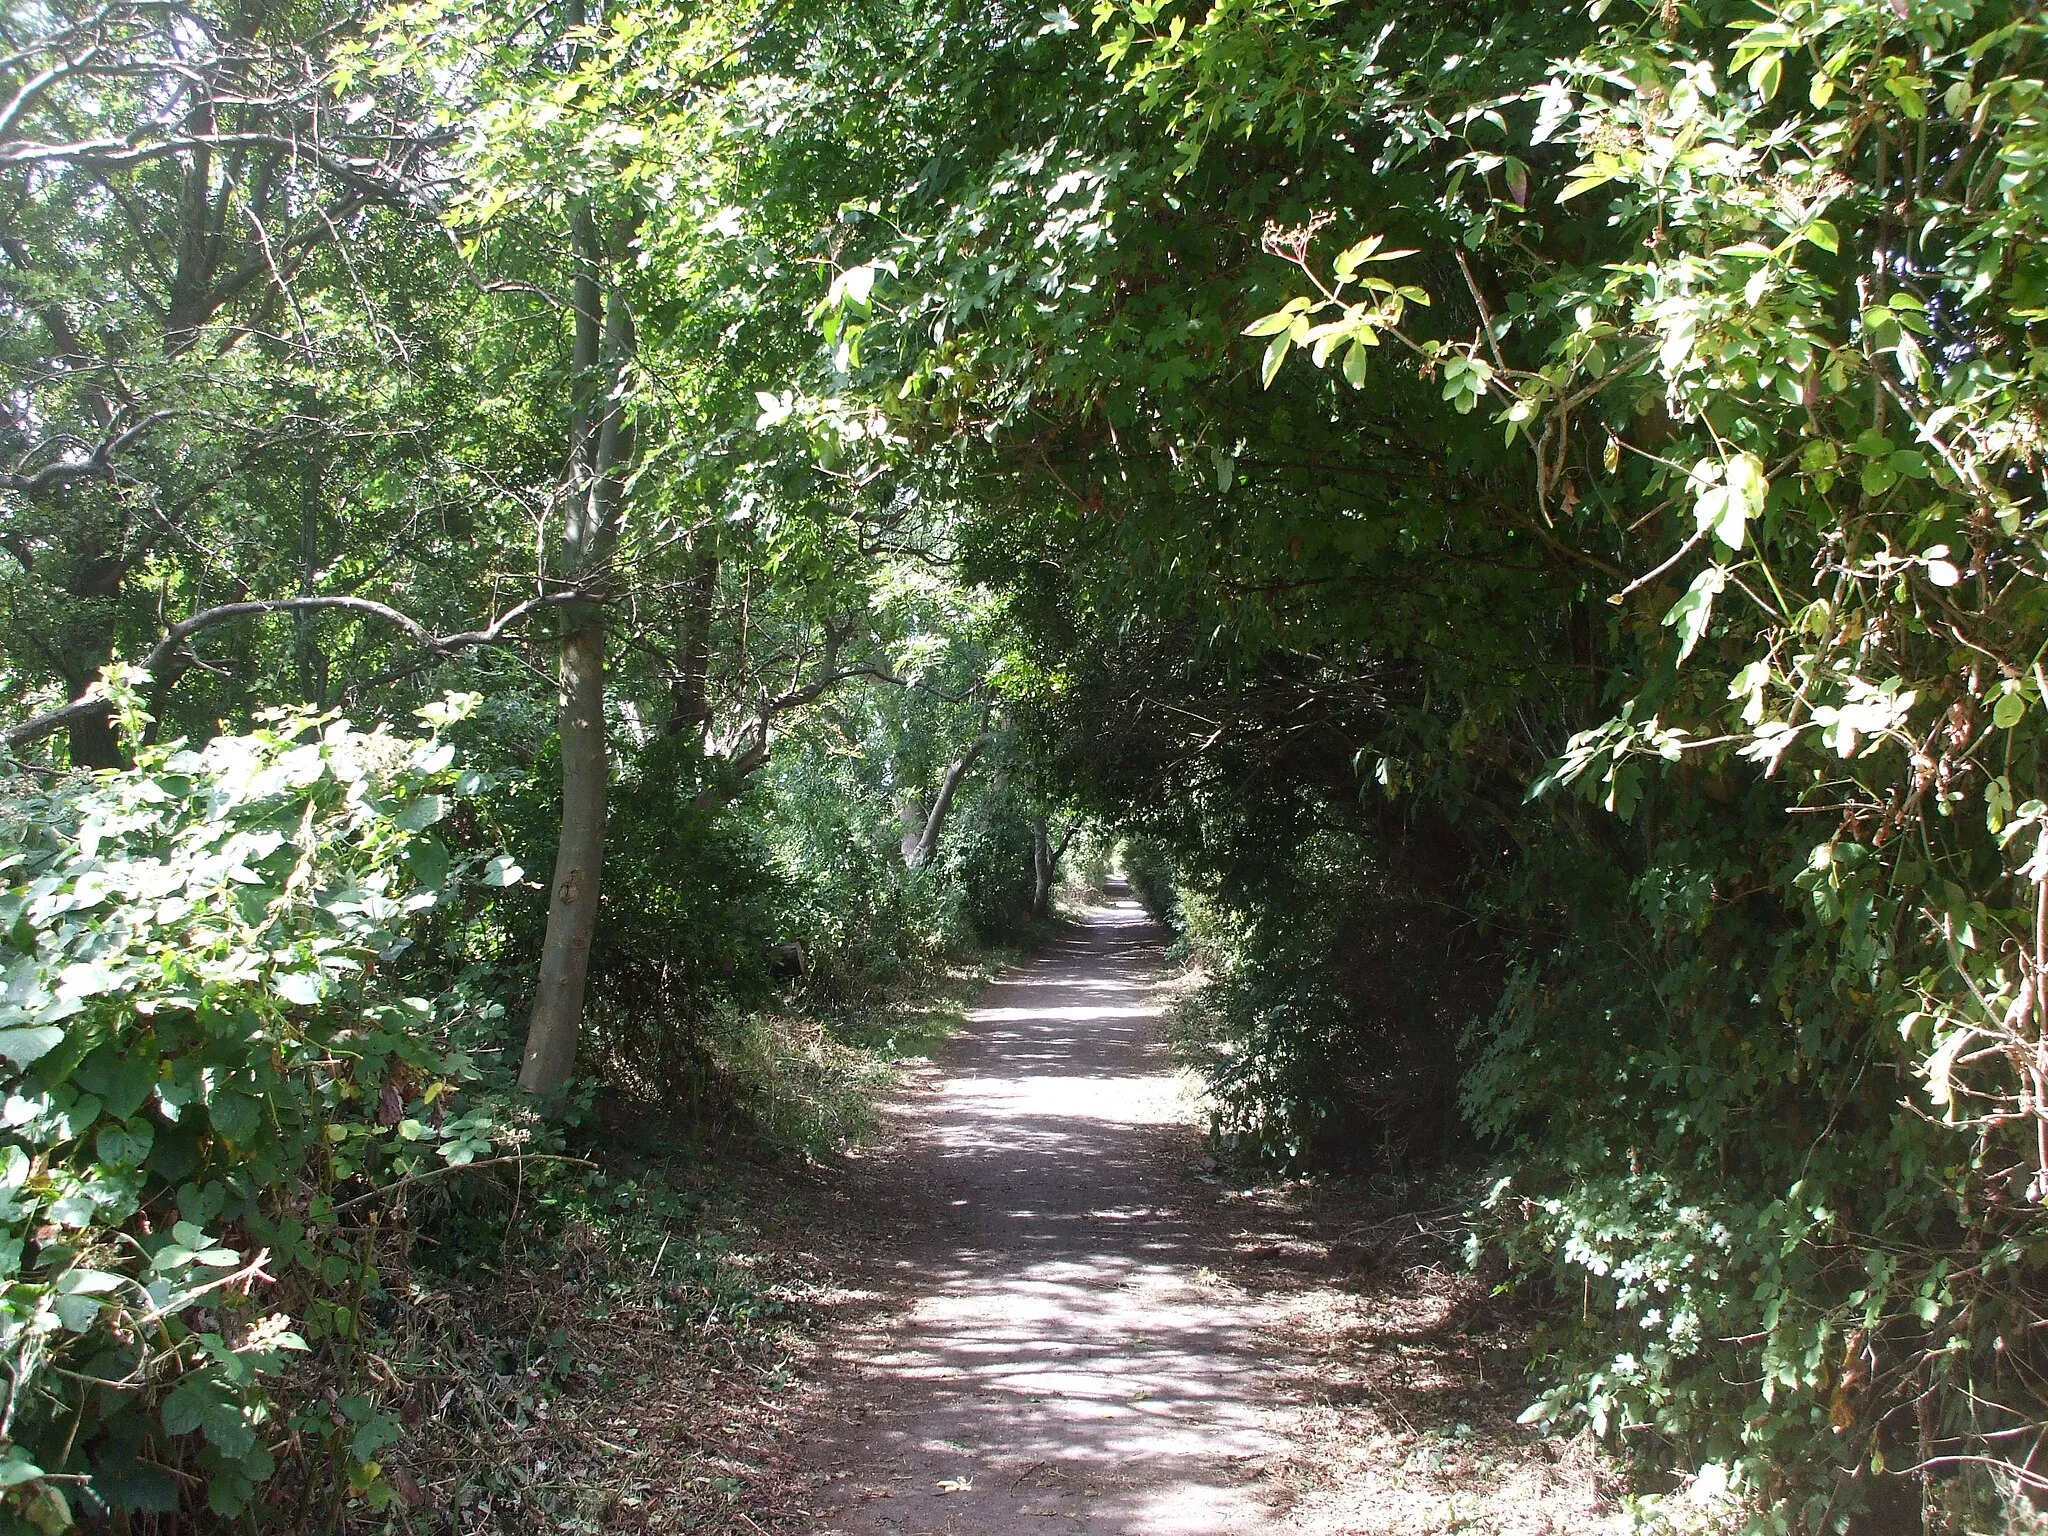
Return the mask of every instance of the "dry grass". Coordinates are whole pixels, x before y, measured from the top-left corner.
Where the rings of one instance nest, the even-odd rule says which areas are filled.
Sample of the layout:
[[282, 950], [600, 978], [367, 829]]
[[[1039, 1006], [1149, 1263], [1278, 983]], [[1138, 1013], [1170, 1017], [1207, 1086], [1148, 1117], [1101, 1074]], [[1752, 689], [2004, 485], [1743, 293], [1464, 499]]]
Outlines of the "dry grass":
[[690, 1190], [684, 1169], [648, 1169], [662, 1183], [612, 1176], [574, 1193], [589, 1209], [571, 1216], [555, 1234], [449, 1277], [430, 1264], [388, 1268], [380, 1348], [371, 1358], [379, 1407], [395, 1415], [405, 1431], [385, 1465], [396, 1499], [384, 1513], [357, 1499], [351, 1528], [425, 1533], [748, 1532], [775, 1501], [776, 1477], [762, 1450], [775, 1444], [789, 1391], [791, 1350], [807, 1315], [811, 1282], [801, 1256], [776, 1254], [759, 1229], [758, 1214], [786, 1204], [790, 1193], [777, 1175], [756, 1172], [742, 1183]]
[[1272, 1358], [1298, 1362], [1287, 1388], [1300, 1407], [1289, 1428], [1294, 1451], [1269, 1474], [1288, 1485], [1294, 1525], [1307, 1536], [1421, 1536], [1427, 1533], [1483, 1532], [1490, 1536], [1598, 1536], [1632, 1529], [1621, 1503], [1626, 1481], [1611, 1459], [1584, 1437], [1566, 1440], [1516, 1423], [1533, 1392], [1524, 1377], [1530, 1316], [1466, 1271], [1457, 1256], [1462, 1236], [1456, 1186], [1406, 1186], [1375, 1192], [1338, 1184], [1287, 1182], [1252, 1186], [1234, 1194], [1245, 1215], [1233, 1280], [1277, 1308], [1266, 1329]]

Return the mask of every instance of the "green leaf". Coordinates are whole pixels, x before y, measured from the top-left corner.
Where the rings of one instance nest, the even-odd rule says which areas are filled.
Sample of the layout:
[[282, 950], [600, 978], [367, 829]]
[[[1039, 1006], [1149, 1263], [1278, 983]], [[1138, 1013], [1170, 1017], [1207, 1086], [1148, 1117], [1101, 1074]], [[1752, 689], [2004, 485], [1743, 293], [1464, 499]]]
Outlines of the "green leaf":
[[[1723, 484], [1702, 495], [1696, 513], [1702, 528], [1711, 525], [1716, 540], [1733, 551], [1744, 546], [1746, 524], [1761, 514], [1769, 492], [1762, 461], [1753, 454], [1742, 452], [1729, 461], [1723, 470]], [[1713, 506], [1709, 517], [1709, 498], [1717, 490], [1724, 493]]]
[[1354, 342], [1343, 355], [1341, 367], [1343, 376], [1354, 389], [1363, 387], [1367, 377], [1368, 352], [1362, 343]]
[[101, 1299], [87, 1295], [61, 1295], [53, 1299], [52, 1307], [62, 1327], [70, 1333], [85, 1333], [106, 1305]]
[[1752, 62], [1748, 74], [1749, 83], [1767, 103], [1777, 94], [1782, 76], [1782, 55], [1774, 50], [1760, 55]]
[[323, 993], [323, 978], [316, 972], [293, 971], [276, 974], [271, 980], [271, 992], [288, 1004], [306, 1007], [316, 1006], [321, 1000]]
[[155, 1132], [153, 1125], [146, 1119], [123, 1124], [108, 1125], [99, 1131], [95, 1145], [101, 1162], [119, 1168], [141, 1168], [154, 1144]]
[[1337, 274], [1348, 277], [1363, 263], [1371, 259], [1384, 240], [1384, 236], [1372, 235], [1344, 250], [1335, 259], [1333, 266]]
[[1584, 193], [1595, 189], [1617, 179], [1613, 173], [1593, 173], [1579, 176], [1567, 183], [1557, 196], [1557, 202], [1562, 203], [1575, 199]]
[[226, 1404], [218, 1387], [204, 1375], [189, 1375], [164, 1398], [159, 1415], [165, 1432], [173, 1436], [185, 1435], [199, 1429], [210, 1411]]
[[73, 1077], [79, 1086], [102, 1097], [107, 1113], [118, 1120], [128, 1120], [137, 1113], [156, 1085], [159, 1063], [156, 1042], [147, 1034], [100, 1047], [89, 1055]]
[[1676, 629], [1680, 640], [1679, 662], [1683, 662], [1691, 653], [1705, 633], [1711, 620], [1715, 596], [1726, 587], [1725, 573], [1719, 566], [1709, 566], [1696, 577], [1685, 595], [1680, 598], [1663, 617], [1662, 625]]
[[232, 1143], [245, 1142], [259, 1127], [262, 1117], [261, 1105], [254, 1097], [232, 1089], [215, 1091], [207, 1100], [208, 1117], [215, 1131]]
[[2019, 724], [2025, 715], [2027, 706], [2025, 696], [2016, 690], [2002, 695], [1993, 706], [1992, 721], [1997, 728], [2010, 730]]
[[438, 888], [445, 882], [451, 863], [447, 848], [435, 837], [423, 837], [408, 847], [405, 857], [416, 878], [425, 886]]
[[1902, 110], [1909, 119], [1919, 121], [1927, 116], [1927, 105], [1925, 95], [1927, 82], [1914, 76], [1898, 76], [1885, 81], [1887, 88], [1899, 103]]
[[412, 801], [392, 819], [394, 824], [402, 830], [418, 832], [440, 821], [448, 812], [448, 802], [444, 797], [437, 795], [422, 795]]
[[0, 1029], [0, 1056], [20, 1066], [26, 1066], [46, 1055], [65, 1039], [65, 1030], [54, 1026]]
[[1285, 359], [1291, 344], [1291, 336], [1284, 332], [1274, 336], [1265, 351], [1261, 369], [1262, 387], [1269, 388]]

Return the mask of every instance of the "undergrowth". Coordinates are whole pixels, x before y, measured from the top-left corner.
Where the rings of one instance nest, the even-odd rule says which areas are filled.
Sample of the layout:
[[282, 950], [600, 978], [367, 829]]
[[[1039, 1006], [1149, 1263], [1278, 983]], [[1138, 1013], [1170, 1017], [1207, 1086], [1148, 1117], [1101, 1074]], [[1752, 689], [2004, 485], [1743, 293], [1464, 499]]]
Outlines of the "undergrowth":
[[346, 1528], [361, 1531], [549, 1533], [608, 1530], [716, 1531], [743, 1528], [733, 1511], [768, 1500], [761, 1447], [771, 1444], [811, 1280], [799, 1262], [779, 1256], [766, 1239], [781, 1192], [775, 1181], [715, 1160], [673, 1158], [648, 1162], [627, 1154], [534, 1170], [523, 1188], [504, 1178], [463, 1191], [397, 1245], [380, 1309], [387, 1370], [363, 1420], [371, 1436], [391, 1439], [385, 1476], [395, 1498], [354, 1502]]
[[410, 1211], [395, 1211], [370, 1318], [377, 1329], [367, 1389], [333, 1399], [334, 1413], [354, 1423], [361, 1459], [377, 1463], [375, 1482], [350, 1494], [342, 1527], [353, 1532], [746, 1532], [774, 1514], [785, 1490], [773, 1458], [793, 1383], [792, 1358], [810, 1321], [819, 1277], [795, 1237], [812, 1170], [869, 1132], [875, 1098], [895, 1080], [893, 1064], [930, 1055], [961, 1025], [967, 1003], [1003, 961], [993, 954], [969, 956], [829, 1022], [783, 1010], [735, 1020], [716, 1036], [720, 1113], [706, 1116], [611, 1089], [587, 1099], [556, 1160], [497, 1166], [470, 1180], [418, 1192]]

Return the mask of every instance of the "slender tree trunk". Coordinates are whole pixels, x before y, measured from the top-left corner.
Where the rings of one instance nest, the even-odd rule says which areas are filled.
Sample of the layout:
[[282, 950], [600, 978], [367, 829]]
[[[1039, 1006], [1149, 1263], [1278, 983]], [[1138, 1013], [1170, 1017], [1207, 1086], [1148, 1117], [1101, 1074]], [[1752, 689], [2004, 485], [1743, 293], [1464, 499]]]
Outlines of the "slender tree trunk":
[[563, 799], [561, 829], [535, 1004], [528, 1032], [520, 1082], [528, 1090], [544, 1094], [558, 1090], [572, 1075], [580, 1027], [589, 953], [597, 915], [604, 844], [608, 767], [604, 723], [604, 629], [594, 621], [563, 637], [561, 649]]
[[677, 670], [671, 684], [671, 709], [665, 732], [671, 736], [691, 734], [702, 748], [711, 715], [708, 697], [708, 679], [711, 651], [711, 637], [720, 560], [707, 531], [699, 531], [705, 546], [695, 553], [686, 602], [677, 635]]
[[961, 782], [991, 739], [984, 735], [977, 738], [949, 768], [927, 817], [922, 832], [906, 858], [906, 865], [913, 870], [925, 867], [935, 854], [940, 835]]
[[[562, 824], [541, 964], [520, 1077], [521, 1086], [537, 1095], [553, 1095], [573, 1075], [589, 956], [598, 913], [608, 779], [604, 710], [605, 611], [600, 592], [566, 609], [561, 650], [563, 793]], [[625, 471], [631, 456], [631, 434], [620, 392], [635, 338], [624, 294], [605, 295], [598, 282], [603, 256], [588, 208], [578, 208], [572, 226], [580, 264], [575, 286], [577, 390], [572, 411], [569, 511], [564, 524], [560, 563], [563, 577], [598, 587], [618, 534]]]
[[1046, 916], [1049, 905], [1054, 865], [1047, 819], [1039, 816], [1033, 824], [1033, 851], [1034, 883], [1031, 912], [1034, 917]]
[[[300, 595], [312, 596], [316, 591], [320, 557], [319, 519], [323, 472], [319, 446], [310, 443], [305, 451], [301, 469], [300, 506]], [[327, 657], [320, 645], [316, 616], [310, 611], [296, 615], [295, 658], [303, 701], [316, 708], [326, 708], [329, 674]]]

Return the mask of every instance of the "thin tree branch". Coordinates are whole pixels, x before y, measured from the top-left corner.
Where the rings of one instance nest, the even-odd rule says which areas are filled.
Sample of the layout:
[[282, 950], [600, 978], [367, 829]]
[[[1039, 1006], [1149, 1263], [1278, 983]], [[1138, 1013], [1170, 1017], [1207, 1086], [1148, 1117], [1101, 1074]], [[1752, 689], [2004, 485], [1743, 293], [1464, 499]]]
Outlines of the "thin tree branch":
[[[462, 649], [499, 644], [509, 629], [541, 609], [584, 600], [585, 594], [576, 588], [542, 594], [514, 606], [484, 628], [438, 636], [398, 609], [368, 599], [346, 596], [315, 596], [230, 603], [203, 610], [171, 626], [138, 664], [140, 670], [154, 677], [172, 660], [185, 641], [198, 633], [249, 618], [276, 613], [343, 611], [378, 619], [399, 629], [419, 647], [437, 659]], [[78, 698], [0, 732], [0, 750], [12, 751], [47, 736], [78, 720], [105, 715], [108, 705], [97, 684]]]

